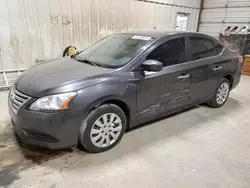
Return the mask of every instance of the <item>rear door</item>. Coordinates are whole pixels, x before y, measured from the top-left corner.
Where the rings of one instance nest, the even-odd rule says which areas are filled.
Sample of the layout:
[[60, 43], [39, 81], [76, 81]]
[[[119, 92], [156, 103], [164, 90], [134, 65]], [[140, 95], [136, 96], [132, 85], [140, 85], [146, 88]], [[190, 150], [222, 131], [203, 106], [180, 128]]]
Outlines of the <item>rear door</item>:
[[222, 59], [220, 54], [224, 48], [219, 46], [215, 49], [215, 41], [211, 39], [206, 37], [193, 35], [193, 36], [188, 37], [188, 50], [190, 61], [190, 66], [192, 67], [191, 76], [191, 86], [190, 90], [191, 100], [193, 103], [198, 102], [203, 102], [209, 98], [211, 94], [215, 91], [217, 83], [222, 76], [222, 72], [223, 68], [221, 63]]

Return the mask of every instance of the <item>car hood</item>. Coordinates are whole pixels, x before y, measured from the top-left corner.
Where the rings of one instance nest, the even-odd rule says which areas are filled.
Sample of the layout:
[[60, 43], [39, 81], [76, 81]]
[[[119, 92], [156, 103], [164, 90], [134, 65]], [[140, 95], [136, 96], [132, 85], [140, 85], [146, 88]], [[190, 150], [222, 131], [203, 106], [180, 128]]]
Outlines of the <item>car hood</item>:
[[[112, 69], [108, 69], [100, 67], [94, 66], [81, 62], [75, 60], [70, 58], [61, 58], [44, 63], [33, 67], [27, 70], [17, 79], [15, 83], [15, 87], [21, 92], [34, 97], [40, 97], [45, 95], [50, 94], [61, 92], [75, 91], [74, 82], [78, 82], [92, 77], [111, 72], [114, 70]], [[63, 89], [57, 89], [61, 87]]]

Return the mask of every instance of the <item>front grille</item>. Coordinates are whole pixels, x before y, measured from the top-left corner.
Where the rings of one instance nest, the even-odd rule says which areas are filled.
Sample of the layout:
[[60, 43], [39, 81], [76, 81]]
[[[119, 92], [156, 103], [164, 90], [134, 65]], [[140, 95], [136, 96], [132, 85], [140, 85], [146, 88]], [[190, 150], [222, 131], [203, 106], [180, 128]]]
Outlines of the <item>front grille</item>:
[[30, 97], [20, 92], [14, 88], [11, 91], [10, 95], [11, 105], [12, 108], [15, 113], [17, 113], [17, 112], [22, 106], [24, 104], [30, 99]]

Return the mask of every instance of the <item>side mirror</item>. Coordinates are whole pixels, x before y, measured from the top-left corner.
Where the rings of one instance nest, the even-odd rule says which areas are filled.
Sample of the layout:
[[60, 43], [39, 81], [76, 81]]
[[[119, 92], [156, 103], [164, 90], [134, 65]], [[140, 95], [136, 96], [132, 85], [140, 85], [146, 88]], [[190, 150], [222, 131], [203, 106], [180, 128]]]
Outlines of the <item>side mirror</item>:
[[141, 66], [144, 71], [150, 71], [157, 72], [162, 70], [163, 66], [164, 65], [160, 62], [156, 60], [145, 60], [147, 61], [143, 62]]

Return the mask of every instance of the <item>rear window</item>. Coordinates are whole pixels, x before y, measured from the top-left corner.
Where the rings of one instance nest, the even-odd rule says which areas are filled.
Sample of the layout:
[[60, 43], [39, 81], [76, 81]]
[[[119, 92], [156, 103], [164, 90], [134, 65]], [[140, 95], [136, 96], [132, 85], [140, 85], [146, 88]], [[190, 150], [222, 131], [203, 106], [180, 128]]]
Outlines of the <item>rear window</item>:
[[205, 38], [191, 37], [190, 38], [190, 49], [192, 57], [192, 60], [196, 60], [205, 58], [213, 56], [215, 56], [215, 53], [213, 41], [210, 40]]

